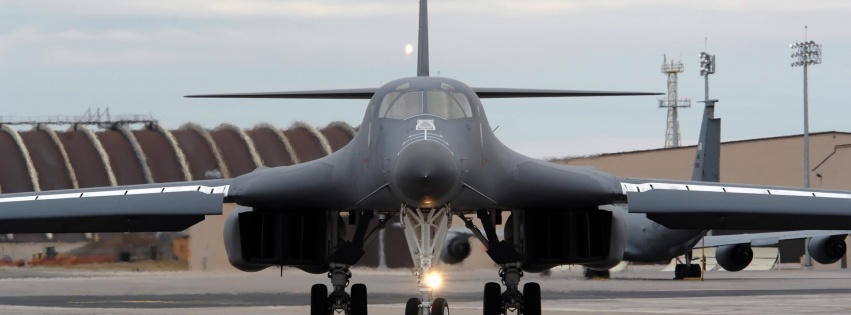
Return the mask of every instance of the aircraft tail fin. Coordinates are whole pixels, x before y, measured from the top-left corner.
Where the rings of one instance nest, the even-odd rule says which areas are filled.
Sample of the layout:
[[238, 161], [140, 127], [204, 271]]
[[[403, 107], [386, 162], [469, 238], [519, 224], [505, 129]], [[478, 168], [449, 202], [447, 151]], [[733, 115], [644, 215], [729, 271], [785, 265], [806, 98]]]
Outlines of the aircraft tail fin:
[[427, 4], [427, 0], [420, 0], [419, 18], [418, 51], [417, 76], [429, 77], [429, 60], [428, 37], [428, 23]]
[[720, 168], [720, 118], [714, 118], [714, 108], [717, 100], [708, 100], [704, 102], [705, 107], [697, 150], [692, 177], [693, 181], [719, 182]]

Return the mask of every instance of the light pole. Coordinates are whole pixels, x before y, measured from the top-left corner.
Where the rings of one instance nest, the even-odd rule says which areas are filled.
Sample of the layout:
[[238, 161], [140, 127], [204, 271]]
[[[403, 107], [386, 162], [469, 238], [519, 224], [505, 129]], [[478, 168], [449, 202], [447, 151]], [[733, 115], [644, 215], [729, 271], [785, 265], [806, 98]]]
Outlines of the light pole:
[[[803, 67], [803, 93], [804, 115], [804, 179], [805, 187], [810, 188], [809, 147], [808, 109], [808, 66], [822, 63], [821, 45], [814, 42], [806, 40], [806, 32], [807, 28], [805, 25], [805, 41], [789, 45], [793, 52], [791, 55], [792, 59], [791, 67]], [[807, 248], [810, 239], [805, 240], [805, 257], [804, 268], [812, 268], [812, 261]]]

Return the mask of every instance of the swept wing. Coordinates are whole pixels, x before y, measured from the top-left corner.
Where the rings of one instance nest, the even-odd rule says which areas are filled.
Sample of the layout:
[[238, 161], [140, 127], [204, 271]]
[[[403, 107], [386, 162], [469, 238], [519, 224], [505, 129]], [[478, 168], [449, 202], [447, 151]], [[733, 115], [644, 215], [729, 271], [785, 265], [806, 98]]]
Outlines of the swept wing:
[[124, 232], [163, 231], [181, 231], [204, 219], [205, 215], [221, 214], [223, 202], [227, 196], [231, 185], [231, 180], [212, 180], [210, 181], [180, 182], [79, 189], [6, 194], [0, 195], [0, 233], [27, 233]]
[[841, 191], [768, 186], [727, 184], [715, 183], [624, 178], [620, 178], [622, 190], [628, 201], [629, 213], [646, 213], [647, 217], [669, 228], [676, 229], [745, 229], [780, 230], [805, 229], [838, 230], [851, 226], [851, 192]]

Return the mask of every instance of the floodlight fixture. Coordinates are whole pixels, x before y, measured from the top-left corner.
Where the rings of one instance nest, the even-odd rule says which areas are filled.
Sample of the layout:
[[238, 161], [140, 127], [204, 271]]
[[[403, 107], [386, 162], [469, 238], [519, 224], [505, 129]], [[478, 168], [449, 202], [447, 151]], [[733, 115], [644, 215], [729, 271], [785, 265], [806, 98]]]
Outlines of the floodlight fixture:
[[808, 66], [822, 63], [822, 52], [821, 45], [817, 44], [813, 41], [807, 41], [803, 42], [797, 42], [789, 46], [794, 52], [790, 55], [793, 60], [791, 64], [792, 67]]
[[699, 56], [700, 60], [700, 68], [701, 66], [700, 75], [705, 76], [709, 74], [715, 74], [715, 55], [712, 55], [705, 52], [701, 52]]

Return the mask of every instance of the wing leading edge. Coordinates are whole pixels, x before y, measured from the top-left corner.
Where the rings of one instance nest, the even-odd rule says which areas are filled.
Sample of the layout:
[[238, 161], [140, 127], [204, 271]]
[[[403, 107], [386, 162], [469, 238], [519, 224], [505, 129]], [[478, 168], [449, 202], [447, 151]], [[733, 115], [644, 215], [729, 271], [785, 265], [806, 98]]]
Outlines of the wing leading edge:
[[755, 247], [764, 246], [772, 246], [777, 245], [780, 241], [787, 240], [802, 239], [812, 237], [840, 235], [846, 235], [851, 234], [851, 230], [803, 230], [799, 231], [772, 232], [762, 233], [755, 233], [713, 236], [706, 236], [694, 246], [694, 248], [711, 247], [715, 247], [727, 245], [748, 244]]
[[214, 180], [210, 181], [182, 182], [82, 189], [8, 194], [0, 194], [0, 233], [33, 233], [128, 232], [181, 231], [203, 220], [206, 215], [218, 215], [222, 213], [222, 204], [228, 195], [231, 180]]
[[766, 230], [828, 229], [837, 230], [845, 229], [851, 226], [851, 192], [747, 185], [713, 184], [702, 182], [667, 182], [654, 180], [620, 179], [623, 192], [627, 197], [629, 211], [635, 213], [646, 213], [647, 217], [669, 228], [678, 229], [733, 229]]

